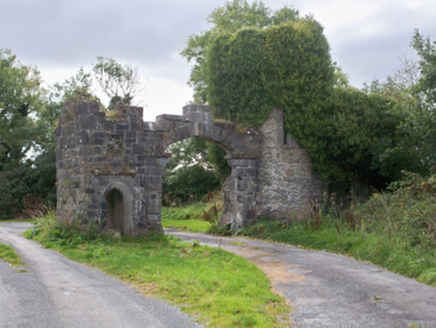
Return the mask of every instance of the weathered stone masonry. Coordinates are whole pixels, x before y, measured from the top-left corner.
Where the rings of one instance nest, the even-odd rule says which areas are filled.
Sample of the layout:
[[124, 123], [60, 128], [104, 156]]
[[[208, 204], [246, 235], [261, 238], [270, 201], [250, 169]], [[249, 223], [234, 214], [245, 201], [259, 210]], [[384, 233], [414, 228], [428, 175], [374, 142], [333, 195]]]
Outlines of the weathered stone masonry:
[[223, 185], [224, 208], [220, 224], [229, 224], [234, 232], [250, 224], [263, 213], [270, 218], [275, 219], [292, 216], [300, 216], [319, 202], [322, 195], [322, 185], [313, 177], [309, 157], [290, 137], [284, 135], [282, 114], [277, 109], [273, 111], [268, 121], [258, 130], [250, 130], [243, 133], [237, 132], [235, 124], [213, 122], [209, 106], [192, 105], [184, 107], [183, 116], [167, 115], [158, 116], [156, 122], [143, 122], [143, 110], [138, 107], [126, 107], [120, 113], [119, 119], [108, 119], [95, 102], [68, 103], [63, 110], [57, 130], [57, 177], [58, 219], [68, 224], [76, 221], [82, 225], [94, 224], [103, 229], [113, 229], [129, 235], [140, 235], [151, 231], [159, 233], [163, 232], [160, 219], [162, 179], [169, 155], [165, 151], [169, 144], [191, 137], [199, 137], [218, 144], [227, 152], [227, 159], [233, 171]]

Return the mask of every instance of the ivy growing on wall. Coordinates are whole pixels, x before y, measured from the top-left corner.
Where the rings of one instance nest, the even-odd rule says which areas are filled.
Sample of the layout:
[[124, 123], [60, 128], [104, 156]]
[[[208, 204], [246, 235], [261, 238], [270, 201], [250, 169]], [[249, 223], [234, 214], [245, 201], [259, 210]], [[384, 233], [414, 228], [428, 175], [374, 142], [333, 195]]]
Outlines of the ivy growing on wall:
[[347, 182], [360, 181], [373, 186], [382, 186], [399, 176], [401, 169], [408, 165], [403, 153], [393, 156], [385, 149], [395, 149], [396, 135], [401, 118], [392, 99], [381, 95], [368, 95], [361, 91], [337, 83], [337, 74], [329, 52], [329, 46], [320, 24], [311, 18], [307, 18], [266, 28], [244, 28], [235, 33], [221, 33], [213, 39], [206, 57], [207, 69], [207, 98], [212, 106], [214, 117], [258, 128], [265, 122], [273, 108], [280, 108], [284, 114], [284, 129], [310, 154], [314, 167], [326, 180]]
[[324, 109], [323, 103], [330, 95], [334, 82], [334, 69], [329, 52], [329, 45], [323, 34], [323, 29], [315, 20], [309, 18], [264, 29], [248, 28], [232, 34], [221, 34], [214, 39], [207, 55], [208, 71], [208, 99], [213, 108], [213, 113], [215, 117], [258, 128], [267, 118], [272, 108], [279, 108], [284, 111], [286, 131], [291, 133], [299, 140], [307, 137], [301, 123], [310, 124], [318, 124]]

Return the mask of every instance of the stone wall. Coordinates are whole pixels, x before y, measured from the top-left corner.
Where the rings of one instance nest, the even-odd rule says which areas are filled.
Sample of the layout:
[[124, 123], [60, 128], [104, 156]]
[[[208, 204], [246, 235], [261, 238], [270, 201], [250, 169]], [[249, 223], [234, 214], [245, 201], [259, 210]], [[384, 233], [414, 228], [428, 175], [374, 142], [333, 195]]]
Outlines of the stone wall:
[[258, 192], [256, 200], [258, 210], [258, 214], [266, 216], [271, 219], [290, 218], [302, 218], [311, 211], [318, 208], [321, 204], [323, 191], [323, 185], [322, 181], [316, 178], [313, 172], [310, 159], [306, 151], [300, 147], [297, 143], [289, 134], [285, 134], [284, 129], [282, 112], [278, 110], [273, 110], [269, 118], [260, 129], [260, 133], [263, 135], [262, 154], [259, 161], [259, 173]]
[[142, 108], [133, 107], [125, 108], [117, 119], [107, 119], [97, 103], [69, 103], [65, 107], [57, 129], [57, 207], [59, 219], [68, 224], [75, 222], [84, 225], [92, 223], [102, 228], [112, 228], [112, 222], [107, 222], [109, 206], [114, 205], [107, 201], [107, 195], [112, 190], [117, 190], [122, 196], [124, 222], [120, 232], [131, 235], [142, 234], [150, 231], [161, 232], [160, 212], [161, 204], [161, 185], [167, 159], [163, 147], [159, 148], [160, 140], [158, 132], [150, 133], [144, 129]]
[[184, 107], [184, 116], [160, 115], [155, 122], [142, 122], [142, 108], [134, 107], [120, 108], [118, 118], [108, 119], [96, 103], [68, 103], [62, 113], [57, 131], [57, 170], [58, 218], [67, 224], [77, 223], [84, 226], [94, 224], [101, 229], [113, 229], [129, 235], [143, 234], [152, 231], [162, 233], [160, 217], [162, 180], [169, 155], [164, 151], [170, 143], [192, 137], [199, 137], [218, 144], [227, 151], [227, 159], [233, 170], [223, 186], [224, 207], [220, 225], [230, 225], [233, 232], [251, 224], [260, 215], [265, 214], [274, 219], [301, 215], [321, 199], [322, 185], [313, 177], [309, 157], [289, 136], [285, 138], [283, 131], [283, 119], [280, 111], [274, 110], [269, 120], [258, 130], [238, 131], [236, 124], [213, 122], [209, 106], [192, 105]]

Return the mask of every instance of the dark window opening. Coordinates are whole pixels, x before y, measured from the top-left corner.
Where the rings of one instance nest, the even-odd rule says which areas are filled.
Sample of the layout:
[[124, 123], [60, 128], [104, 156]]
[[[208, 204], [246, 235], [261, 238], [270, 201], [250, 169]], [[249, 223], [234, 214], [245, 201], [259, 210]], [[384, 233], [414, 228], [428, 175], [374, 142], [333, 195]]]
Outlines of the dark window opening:
[[124, 233], [124, 211], [123, 196], [121, 192], [116, 189], [111, 189], [107, 195], [106, 200], [106, 216], [107, 228], [115, 230], [121, 232], [119, 233]]

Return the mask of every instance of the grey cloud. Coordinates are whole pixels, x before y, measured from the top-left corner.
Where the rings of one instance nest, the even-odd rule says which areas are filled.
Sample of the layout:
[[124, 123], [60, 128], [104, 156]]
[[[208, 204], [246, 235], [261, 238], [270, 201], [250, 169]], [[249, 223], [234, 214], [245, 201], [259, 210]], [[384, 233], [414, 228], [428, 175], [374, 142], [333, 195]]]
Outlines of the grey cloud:
[[[332, 40], [331, 44], [333, 57], [349, 76], [352, 84], [358, 87], [362, 86], [364, 82], [370, 82], [375, 79], [384, 80], [388, 75], [392, 75], [400, 68], [402, 59], [406, 58], [416, 60], [416, 54], [410, 45], [415, 28], [419, 28], [424, 35], [430, 35], [432, 39], [436, 40], [436, 34], [434, 28], [434, 20], [429, 17], [428, 12], [436, 12], [436, 2], [432, 5], [428, 5], [425, 11], [419, 10], [413, 10], [405, 6], [398, 6], [393, 4], [379, 11], [367, 20], [355, 24], [351, 24], [345, 28], [331, 34]], [[361, 32], [372, 25], [383, 27], [374, 34], [365, 34]]]
[[28, 60], [44, 64], [61, 65], [87, 65], [99, 55], [156, 66], [162, 65], [168, 61], [172, 62], [171, 55], [182, 50], [189, 36], [204, 29], [206, 17], [213, 7], [210, 3], [206, 5], [201, 1], [140, 1], [130, 0], [121, 2], [117, 1], [16, 1], [6, 6], [3, 0], [0, 4], [4, 9], [0, 14], [0, 30], [5, 32], [0, 34], [0, 47], [10, 48]]
[[[198, 0], [58, 0], [0, 0], [0, 48], [11, 48], [24, 63], [48, 67], [71, 67], [86, 66], [92, 64], [97, 56], [113, 57], [118, 60], [146, 67], [152, 74], [179, 80], [186, 79], [189, 66], [180, 58], [175, 58], [173, 54], [181, 51], [190, 35], [199, 33], [207, 28], [206, 19], [215, 7], [223, 4], [225, 0], [210, 1]], [[409, 46], [414, 27], [419, 28], [424, 34], [436, 39], [433, 16], [436, 11], [436, 0], [426, 0], [424, 9], [411, 10], [404, 2], [380, 1], [373, 5], [381, 8], [366, 21], [356, 20], [355, 24], [339, 28], [326, 26], [333, 57], [350, 77], [353, 84], [359, 86], [365, 81], [370, 81], [375, 78], [384, 79], [387, 74], [391, 74], [400, 66], [399, 57], [414, 55]], [[383, 29], [371, 36], [358, 33], [375, 22], [382, 22]], [[264, 0], [266, 4], [272, 8], [277, 9], [287, 4], [285, 0]], [[305, 0], [305, 9], [316, 8], [318, 0]]]
[[407, 47], [408, 43], [404, 44], [400, 39], [389, 36], [365, 41], [364, 43], [359, 40], [347, 43], [346, 45], [336, 47], [332, 52], [335, 59], [348, 75], [352, 86], [361, 87], [365, 81], [368, 83], [375, 79], [384, 80], [388, 75], [392, 75], [400, 66], [402, 57], [411, 58], [415, 57], [412, 49]]

